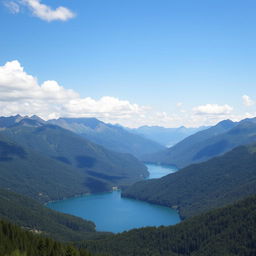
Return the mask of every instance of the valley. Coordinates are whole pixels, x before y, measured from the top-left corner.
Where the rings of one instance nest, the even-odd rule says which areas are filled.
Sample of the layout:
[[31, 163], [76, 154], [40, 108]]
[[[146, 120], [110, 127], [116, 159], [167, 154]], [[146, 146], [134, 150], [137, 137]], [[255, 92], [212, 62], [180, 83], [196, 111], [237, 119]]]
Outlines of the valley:
[[[254, 135], [254, 119], [243, 120], [239, 123], [233, 123], [227, 120], [217, 125], [191, 135], [170, 149], [177, 147], [186, 150], [193, 140], [194, 146], [211, 143], [212, 131], [215, 131], [215, 138], [223, 137], [236, 138], [238, 146], [223, 154], [178, 170], [175, 165], [144, 163], [130, 154], [107, 149], [86, 139], [82, 135], [44, 121], [36, 116], [30, 117], [13, 116], [0, 118], [0, 186], [0, 217], [5, 221], [0, 224], [27, 238], [27, 232], [32, 232], [36, 243], [59, 243], [51, 240], [37, 240], [38, 238], [55, 239], [61, 242], [58, 247], [71, 252], [71, 256], [96, 254], [103, 255], [107, 252], [110, 256], [129, 255], [144, 256], [211, 255], [211, 243], [218, 256], [223, 250], [227, 254], [234, 249], [240, 252], [240, 245], [244, 247], [244, 251], [249, 253], [253, 252], [254, 229], [250, 230], [253, 225], [256, 188], [256, 162], [255, 157], [256, 143], [246, 144]], [[215, 234], [232, 243], [235, 228], [243, 232], [235, 237], [239, 245], [230, 247], [215, 240]], [[13, 244], [11, 236], [3, 235], [10, 252], [12, 247], [22, 252], [23, 244], [27, 242]], [[47, 245], [45, 250], [53, 252], [58, 250]], [[66, 247], [66, 241], [72, 241], [75, 247]], [[38, 250], [27, 245], [27, 252]], [[7, 221], [19, 225], [24, 231], [20, 230]], [[216, 146], [219, 150], [223, 150], [220, 143]], [[159, 243], [151, 243], [155, 238]], [[141, 149], [145, 145], [142, 139]], [[183, 153], [184, 159], [189, 155]], [[0, 248], [5, 245], [0, 243]], [[198, 234], [195, 230], [201, 230]]]
[[[145, 202], [121, 197], [121, 190], [107, 193], [86, 195], [79, 197], [69, 198], [69, 199], [48, 203], [47, 207], [57, 211], [74, 215], [84, 219], [93, 221], [95, 223], [97, 231], [107, 231], [116, 233], [126, 231], [134, 228], [138, 228], [148, 226], [174, 225], [180, 222], [179, 214], [174, 210], [168, 207], [151, 204]], [[176, 171], [176, 169], [153, 165], [148, 164], [147, 167], [150, 174], [149, 178], [159, 178], [163, 176]]]
[[67, 0], [0, 0], [1, 39], [0, 44], [0, 256], [256, 256], [256, 46], [256, 1], [228, 0], [184, 0], [126, 0], [71, 1]]

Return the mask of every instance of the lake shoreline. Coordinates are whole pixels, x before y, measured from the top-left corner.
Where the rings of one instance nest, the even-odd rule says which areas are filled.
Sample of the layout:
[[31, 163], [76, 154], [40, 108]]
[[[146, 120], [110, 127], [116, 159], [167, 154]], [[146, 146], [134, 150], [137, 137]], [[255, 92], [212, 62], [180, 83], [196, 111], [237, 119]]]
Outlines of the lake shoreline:
[[[96, 224], [96, 231], [100, 231], [117, 233], [136, 228], [151, 226], [165, 226], [174, 225], [182, 221], [180, 214], [177, 208], [136, 199], [123, 197], [121, 188], [116, 187], [112, 187], [112, 190], [106, 192], [94, 193], [89, 193], [79, 194], [73, 197], [60, 200], [56, 200], [45, 203], [45, 206], [54, 210], [77, 216], [87, 220], [90, 220]], [[177, 169], [160, 166], [153, 164], [155, 165], [147, 165], [151, 171], [150, 174], [154, 178], [158, 175], [163, 176], [177, 171]]]

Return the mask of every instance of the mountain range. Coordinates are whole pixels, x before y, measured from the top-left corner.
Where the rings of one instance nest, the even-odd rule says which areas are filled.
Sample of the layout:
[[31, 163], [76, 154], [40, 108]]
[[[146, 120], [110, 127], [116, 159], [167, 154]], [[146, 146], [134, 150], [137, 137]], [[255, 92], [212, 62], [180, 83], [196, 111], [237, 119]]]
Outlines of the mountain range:
[[221, 156], [213, 158], [205, 162], [191, 165], [182, 169], [177, 172], [163, 177], [159, 179], [147, 180], [136, 183], [124, 191], [122, 195], [126, 197], [142, 200], [153, 203], [159, 204], [178, 209], [182, 218], [190, 217], [214, 208], [220, 207], [250, 195], [256, 194], [256, 143], [248, 146], [240, 146]]
[[17, 116], [15, 122], [13, 118], [1, 118], [0, 123], [0, 187], [10, 189], [17, 192], [34, 198], [41, 201], [46, 201], [59, 199], [77, 194], [92, 192], [110, 191], [113, 186], [121, 186], [129, 184], [142, 179], [148, 176], [147, 168], [133, 156], [128, 154], [111, 151], [91, 142], [72, 132], [55, 125], [51, 125], [35, 117], [31, 118]]
[[164, 150], [165, 147], [154, 141], [137, 134], [135, 134], [122, 127], [118, 125], [114, 125], [105, 123], [95, 118], [61, 118], [54, 120], [49, 120], [47, 123], [56, 125], [80, 135], [88, 140], [93, 142], [113, 151], [131, 154], [140, 159], [143, 155], [154, 153], [161, 150]]
[[[11, 117], [0, 117], [0, 218], [6, 221], [0, 221], [0, 249], [8, 256], [19, 256], [37, 254], [42, 252], [46, 255], [63, 255], [78, 256], [91, 255], [87, 250], [93, 253], [106, 253], [112, 256], [122, 255], [149, 256], [184, 256], [255, 255], [255, 234], [256, 178], [256, 119], [247, 119], [237, 122], [226, 120], [212, 127], [200, 131], [186, 138], [169, 149], [154, 153], [152, 141], [130, 132], [121, 127], [106, 124], [96, 119], [64, 119], [45, 121], [36, 116], [24, 117], [18, 115]], [[121, 187], [124, 196], [171, 207], [178, 210], [183, 220], [180, 224], [170, 227], [150, 227], [133, 230], [116, 235], [96, 232], [94, 223], [69, 215], [56, 212], [46, 208], [42, 203], [85, 193], [109, 191], [116, 186]], [[130, 154], [117, 152], [124, 150], [130, 139], [129, 151], [142, 150], [135, 154], [143, 159], [142, 155], [148, 151], [142, 147], [149, 147], [149, 155], [146, 161], [173, 164], [183, 169], [160, 179], [144, 180], [148, 175], [145, 165]], [[110, 145], [108, 149], [86, 138], [86, 130], [93, 130], [95, 138], [107, 137], [104, 143]], [[80, 249], [85, 247], [86, 251], [78, 250], [70, 245], [61, 244], [43, 236], [65, 241], [73, 241]], [[22, 229], [10, 224], [6, 220], [18, 224]], [[113, 138], [117, 139], [113, 145], [109, 144]], [[119, 140], [121, 145], [118, 150], [117, 146]], [[125, 136], [131, 136], [124, 142]], [[135, 144], [134, 138], [140, 138]], [[33, 247], [28, 241], [34, 241]], [[134, 146], [139, 142], [139, 148]], [[235, 203], [239, 199], [243, 200]]]
[[199, 132], [186, 138], [172, 147], [154, 154], [149, 155], [144, 157], [144, 161], [149, 162], [164, 164], [174, 165], [178, 167], [178, 168], [182, 168], [191, 164], [205, 161], [211, 158], [225, 153], [240, 145], [248, 144], [256, 141], [256, 117], [251, 119], [245, 119], [239, 122], [234, 122], [230, 120], [225, 120], [221, 122], [216, 125], [205, 130]]

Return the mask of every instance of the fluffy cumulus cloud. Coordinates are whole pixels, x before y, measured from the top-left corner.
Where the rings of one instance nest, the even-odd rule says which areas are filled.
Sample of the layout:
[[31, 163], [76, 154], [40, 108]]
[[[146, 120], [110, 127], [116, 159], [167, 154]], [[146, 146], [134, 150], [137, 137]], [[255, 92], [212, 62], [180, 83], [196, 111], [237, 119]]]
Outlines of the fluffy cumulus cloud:
[[243, 95], [242, 97], [243, 103], [244, 105], [250, 107], [248, 106], [252, 106], [256, 103], [247, 95]]
[[39, 84], [38, 79], [27, 73], [18, 60], [8, 62], [0, 67], [0, 115], [7, 116], [19, 114], [31, 116], [35, 114], [47, 120], [62, 117], [96, 117], [106, 122], [115, 123], [119, 123], [125, 126], [134, 127], [145, 125], [151, 125], [174, 126], [178, 123], [182, 123], [182, 117], [177, 114], [170, 115], [165, 112], [159, 112], [147, 106], [143, 106], [113, 97], [105, 96], [98, 99], [94, 99], [90, 97], [82, 97], [76, 92], [72, 90], [64, 88], [55, 81], [49, 80]]
[[14, 60], [6, 63], [0, 67], [0, 116], [7, 116], [19, 114], [31, 116], [35, 114], [44, 119], [53, 119], [61, 117], [96, 117], [103, 121], [113, 123], [118, 123], [125, 126], [135, 127], [143, 125], [156, 125], [170, 127], [175, 127], [183, 125], [188, 126], [213, 125], [222, 120], [229, 118], [233, 120], [239, 120], [246, 117], [252, 117], [253, 115], [249, 113], [239, 116], [234, 113], [232, 107], [228, 105], [207, 104], [195, 107], [191, 110], [185, 109], [185, 104], [182, 105], [183, 108], [177, 111], [177, 106], [174, 104], [172, 113], [162, 112], [158, 111], [147, 106], [143, 106], [113, 97], [105, 96], [98, 99], [94, 99], [90, 97], [81, 97], [78, 93], [73, 90], [65, 88], [55, 81], [50, 80], [39, 83], [37, 78], [27, 73], [18, 61]]
[[46, 119], [56, 118], [65, 116], [68, 117], [89, 117], [94, 116], [103, 120], [116, 123], [118, 122], [122, 122], [128, 125], [132, 122], [136, 123], [137, 120], [145, 118], [146, 119], [145, 113], [149, 112], [149, 108], [131, 103], [125, 100], [121, 100], [117, 98], [106, 96], [96, 100], [90, 97], [82, 98], [79, 94], [72, 90], [64, 88], [55, 81], [46, 81], [41, 84], [39, 84], [37, 79], [31, 75], [27, 74], [19, 62], [16, 60], [7, 63], [0, 67], [0, 114], [6, 116], [15, 114], [30, 115], [36, 114]]
[[41, 0], [17, 0], [15, 1], [5, 1], [4, 3], [7, 8], [13, 13], [19, 13], [21, 9], [20, 7], [23, 6], [27, 7], [31, 11], [33, 15], [41, 19], [49, 22], [57, 20], [64, 21], [66, 21], [70, 19], [75, 17], [75, 13], [74, 13], [66, 7], [60, 6], [55, 9], [53, 9], [49, 6], [45, 4], [42, 3]]
[[232, 107], [226, 104], [225, 105], [211, 104], [207, 104], [205, 105], [201, 105], [194, 108], [192, 109], [194, 110], [196, 114], [203, 115], [226, 115], [231, 113], [233, 109]]

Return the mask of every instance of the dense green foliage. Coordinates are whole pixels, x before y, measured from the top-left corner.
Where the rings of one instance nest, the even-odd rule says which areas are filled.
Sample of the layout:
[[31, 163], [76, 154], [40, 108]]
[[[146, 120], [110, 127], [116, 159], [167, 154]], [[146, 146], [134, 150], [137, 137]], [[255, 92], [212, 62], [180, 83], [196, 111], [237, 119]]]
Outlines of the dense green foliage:
[[92, 256], [92, 254], [82, 249], [80, 250], [71, 245], [60, 243], [48, 238], [38, 235], [31, 231], [27, 231], [6, 221], [0, 220], [0, 256]]
[[112, 236], [106, 239], [92, 242], [86, 242], [81, 245], [93, 252], [101, 252], [108, 253], [113, 256], [192, 256], [252, 256], [256, 255], [256, 197], [254, 196], [233, 205], [222, 209], [214, 210], [208, 213], [198, 216], [192, 218], [174, 226], [157, 228], [151, 227], [141, 229], [137, 229]]
[[[24, 118], [19, 116], [10, 119], [0, 118], [0, 189], [0, 197], [0, 237], [0, 256], [90, 256], [83, 248], [93, 253], [107, 253], [114, 256], [200, 256], [252, 256], [256, 255], [256, 197], [254, 196], [228, 207], [206, 213], [209, 209], [217, 208], [256, 193], [256, 145], [240, 146], [222, 156], [214, 158], [203, 163], [189, 166], [174, 174], [158, 179], [139, 182], [127, 189], [122, 195], [168, 206], [178, 209], [182, 217], [189, 217], [204, 212], [199, 216], [193, 217], [175, 226], [169, 227], [151, 227], [134, 230], [115, 235], [96, 232], [94, 223], [76, 217], [56, 212], [45, 207], [28, 197], [22, 196], [28, 195], [42, 202], [91, 191], [94, 192], [110, 190], [112, 186], [124, 186], [147, 176], [146, 167], [130, 155], [110, 151], [88, 141], [80, 136], [60, 127], [48, 124], [36, 117]], [[249, 140], [255, 140], [255, 120], [246, 120], [238, 124], [226, 121], [208, 130], [202, 132], [201, 136], [195, 135], [193, 142], [200, 140], [200, 145], [208, 145], [197, 150], [199, 144], [195, 143], [193, 162], [223, 153], [238, 144], [242, 144]], [[72, 246], [53, 241], [52, 238], [64, 241], [74, 241], [83, 249], [79, 250]], [[90, 120], [88, 126], [92, 129], [98, 129], [98, 120]], [[6, 222], [11, 220], [23, 229]], [[24, 195], [17, 195], [12, 190]], [[188, 145], [192, 142], [188, 137]]]
[[144, 158], [145, 161], [151, 162], [155, 162], [165, 164], [176, 165], [179, 169], [189, 165], [193, 163], [197, 163], [205, 161], [229, 151], [238, 146], [248, 144], [256, 141], [256, 119], [246, 119], [239, 122], [240, 123], [235, 123], [229, 120], [223, 121], [215, 126], [190, 136], [174, 146], [168, 149], [149, 156]]
[[[72, 196], [76, 194], [85, 193], [90, 190], [84, 185], [85, 176], [81, 170], [73, 168], [49, 157], [32, 150], [19, 145], [0, 133], [0, 187], [10, 189], [18, 193], [30, 196], [36, 199], [44, 202], [50, 200], [59, 199]], [[21, 153], [17, 154], [17, 148]]]
[[143, 155], [153, 153], [164, 149], [164, 147], [157, 143], [151, 140], [139, 135], [131, 133], [120, 126], [115, 125], [107, 124], [94, 118], [59, 118], [61, 119], [47, 121], [50, 123], [57, 125], [74, 132], [93, 142], [103, 146], [108, 149], [118, 152], [129, 153], [139, 158]]
[[84, 239], [92, 239], [101, 237], [107, 235], [106, 233], [95, 232], [95, 226], [93, 222], [84, 220], [83, 219], [66, 214], [60, 213], [47, 208], [36, 201], [32, 199], [6, 190], [0, 189], [0, 218], [5, 219], [31, 230], [37, 230], [43, 234], [54, 238], [58, 240], [69, 241], [76, 241]]
[[150, 180], [139, 182], [133, 185], [123, 192], [123, 196], [134, 198], [168, 206], [178, 208], [182, 217], [189, 217], [210, 209], [222, 206], [249, 195], [256, 193], [256, 156], [255, 145], [249, 146], [241, 146], [222, 156], [217, 157], [200, 164], [195, 164], [185, 168], [173, 174], [168, 175], [160, 179]]
[[78, 135], [57, 126], [51, 125], [46, 125], [38, 120], [28, 118], [24, 118], [10, 127], [0, 130], [0, 187], [7, 188], [43, 201], [59, 199], [77, 194], [89, 192], [98, 192], [111, 190], [113, 186], [120, 186], [129, 184], [142, 179], [148, 175], [147, 168], [132, 155], [114, 152], [107, 150], [100, 146], [90, 142]]

